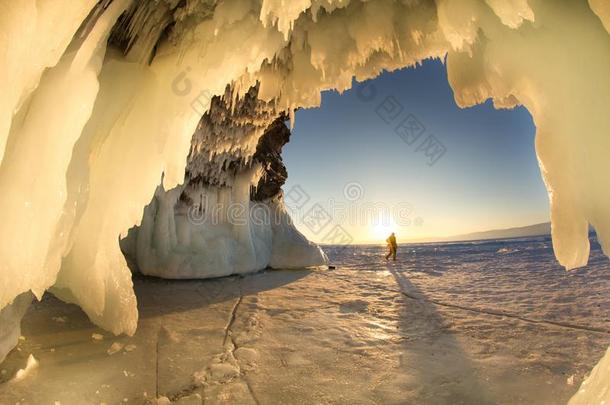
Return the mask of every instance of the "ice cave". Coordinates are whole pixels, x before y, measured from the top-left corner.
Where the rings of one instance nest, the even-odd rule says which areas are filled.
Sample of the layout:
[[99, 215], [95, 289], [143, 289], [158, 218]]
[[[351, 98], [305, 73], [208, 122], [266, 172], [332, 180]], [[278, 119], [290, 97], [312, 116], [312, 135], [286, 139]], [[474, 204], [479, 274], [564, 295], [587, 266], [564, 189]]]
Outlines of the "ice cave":
[[[296, 269], [329, 265], [326, 252], [296, 229], [284, 204], [283, 187], [288, 171], [281, 158], [282, 147], [288, 142], [297, 109], [319, 106], [323, 90], [347, 91], [354, 83], [431, 59], [444, 62], [456, 104], [464, 109], [491, 99], [497, 110], [523, 106], [531, 113], [536, 127], [536, 155], [550, 200], [553, 253], [567, 273], [587, 265], [590, 255], [589, 228], [594, 229], [605, 254], [610, 252], [610, 192], [606, 182], [610, 167], [610, 80], [610, 2], [601, 0], [80, 0], [5, 0], [0, 3], [0, 184], [0, 205], [0, 360], [4, 360], [21, 341], [21, 321], [31, 304], [46, 295], [81, 308], [91, 322], [113, 336], [133, 336], [139, 326], [139, 310], [131, 274], [175, 280], [178, 295], [187, 281], [253, 273], [266, 269]], [[610, 401], [610, 350], [575, 391], [569, 404], [602, 404]], [[13, 387], [33, 369], [44, 370], [45, 364], [30, 356], [24, 368], [0, 383], [0, 392], [22, 392]], [[144, 403], [168, 403], [186, 396], [163, 397], [156, 388]], [[32, 396], [20, 403], [54, 403], [44, 396]], [[342, 403], [341, 399], [311, 398], [311, 402]], [[108, 350], [128, 352], [130, 345], [121, 344]], [[234, 341], [243, 358], [253, 355]], [[71, 328], [63, 330], [69, 341]]]

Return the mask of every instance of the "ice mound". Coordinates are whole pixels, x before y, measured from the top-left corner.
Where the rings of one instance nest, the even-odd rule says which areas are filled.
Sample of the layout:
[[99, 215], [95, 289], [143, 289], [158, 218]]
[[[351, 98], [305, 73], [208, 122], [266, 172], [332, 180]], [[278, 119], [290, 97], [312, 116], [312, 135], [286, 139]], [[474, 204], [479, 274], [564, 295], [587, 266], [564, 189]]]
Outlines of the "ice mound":
[[326, 265], [327, 257], [316, 244], [310, 242], [295, 228], [284, 207], [281, 195], [276, 198], [262, 202], [249, 201], [250, 186], [258, 177], [250, 171], [235, 178], [233, 187], [202, 187], [199, 191], [202, 200], [208, 201], [202, 205], [189, 205], [178, 198], [182, 192], [182, 186], [165, 192], [160, 185], [151, 203], [145, 208], [142, 224], [128, 233], [128, 237], [122, 242], [126, 256], [136, 265], [137, 271], [147, 275], [173, 279], [198, 279], [249, 273], [270, 267], [279, 268], [296, 268]]
[[[605, 0], [558, 2], [535, 0], [448, 0], [372, 1], [341, 0], [137, 1], [121, 0], [40, 2], [25, 0], [0, 5], [0, 82], [4, 96], [0, 102], [0, 184], [2, 188], [0, 242], [0, 309], [8, 307], [18, 295], [31, 291], [39, 298], [50, 286], [61, 299], [79, 304], [95, 323], [115, 333], [133, 333], [137, 324], [137, 309], [129, 272], [117, 240], [139, 223], [163, 172], [163, 194], [155, 194], [156, 212], [145, 212], [143, 251], [152, 253], [151, 268], [182, 258], [184, 245], [167, 225], [180, 219], [168, 208], [186, 189], [193, 191], [186, 158], [193, 144], [205, 152], [195, 159], [210, 196], [224, 195], [251, 207], [248, 187], [256, 177], [252, 158], [262, 132], [271, 121], [286, 113], [294, 125], [294, 108], [319, 106], [321, 90], [350, 88], [354, 75], [359, 81], [377, 76], [381, 71], [413, 66], [427, 58], [446, 58], [449, 79], [458, 104], [465, 107], [491, 99], [498, 108], [527, 107], [537, 126], [536, 147], [541, 169], [550, 196], [554, 253], [568, 270], [587, 264], [589, 254], [588, 227], [592, 224], [606, 253], [610, 251], [610, 194], [607, 184], [610, 120], [607, 109], [610, 104], [610, 8]], [[202, 232], [190, 226], [180, 228], [183, 236], [202, 239], [188, 246], [193, 260], [230, 262], [226, 253], [196, 258], [205, 241], [217, 240], [219, 249], [234, 249], [246, 255], [225, 268], [237, 271], [268, 265], [285, 266], [295, 254], [304, 263], [319, 255], [290, 227], [259, 229], [249, 221], [231, 229], [231, 238], [213, 238], [222, 232], [220, 227]], [[245, 100], [250, 89], [257, 87], [256, 115], [247, 108], [241, 117], [239, 103], [227, 104], [246, 125], [217, 126], [228, 130], [206, 132], [207, 139], [195, 134], [213, 95], [223, 95], [230, 84], [234, 100]], [[269, 206], [281, 212], [281, 205]]]
[[284, 123], [285, 117], [276, 113], [271, 105], [257, 99], [258, 87], [254, 86], [242, 97], [235, 97], [233, 87], [227, 87], [224, 95], [211, 98], [209, 111], [204, 114], [194, 134], [187, 162], [184, 184], [166, 191], [162, 185], [158, 186], [152, 201], [145, 208], [141, 225], [132, 229], [121, 243], [128, 259], [142, 274], [173, 279], [207, 278], [254, 272], [268, 267], [287, 268], [318, 266], [326, 264], [326, 257], [318, 246], [308, 241], [294, 226], [284, 206], [281, 189], [288, 175], [281, 158], [281, 147], [289, 140], [290, 132]]

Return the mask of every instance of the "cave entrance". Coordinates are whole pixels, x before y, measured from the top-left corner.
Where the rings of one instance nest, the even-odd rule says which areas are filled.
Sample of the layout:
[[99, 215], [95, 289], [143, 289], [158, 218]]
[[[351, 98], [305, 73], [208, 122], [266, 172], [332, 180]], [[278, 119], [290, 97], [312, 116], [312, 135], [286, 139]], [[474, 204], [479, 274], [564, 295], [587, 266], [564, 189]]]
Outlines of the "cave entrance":
[[[465, 110], [457, 106], [448, 83], [446, 69], [441, 61], [425, 61], [421, 66], [379, 75], [376, 79], [356, 84], [346, 93], [324, 92], [320, 108], [297, 111], [290, 142], [284, 148], [283, 155], [289, 176], [284, 187], [285, 201], [298, 228], [310, 239], [323, 245], [333, 269], [331, 295], [340, 304], [341, 330], [353, 330], [365, 318], [368, 326], [356, 333], [371, 339], [390, 339], [391, 319], [395, 320], [409, 358], [398, 369], [414, 370], [414, 380], [423, 386], [429, 383], [437, 396], [446, 378], [458, 383], [447, 391], [451, 397], [477, 392], [478, 401], [501, 402], [515, 395], [510, 386], [534, 402], [567, 401], [586, 377], [586, 371], [602, 357], [607, 343], [580, 346], [568, 336], [595, 329], [604, 323], [603, 315], [589, 312], [591, 299], [604, 308], [608, 286], [591, 287], [607, 270], [607, 259], [593, 236], [590, 264], [576, 275], [567, 271], [555, 260], [550, 233], [548, 197], [538, 165], [534, 145], [535, 127], [527, 109], [496, 110], [491, 101]], [[394, 231], [399, 241], [397, 261], [387, 261], [385, 239]], [[401, 310], [388, 304], [397, 288], [402, 294]]]
[[[535, 128], [530, 115], [524, 107], [507, 110], [496, 110], [491, 102], [464, 110], [457, 106], [447, 79], [446, 66], [439, 60], [428, 60], [418, 67], [383, 73], [375, 79], [360, 83], [354, 82], [352, 89], [340, 95], [336, 92], [323, 92], [321, 108], [297, 111], [293, 134], [283, 153], [289, 176], [285, 186], [286, 202], [300, 230], [311, 240], [322, 243], [344, 242], [357, 243], [383, 243], [390, 232], [396, 232], [402, 242], [429, 242], [482, 231], [499, 230], [549, 222], [549, 202], [539, 169], [534, 147]], [[326, 217], [328, 224], [319, 224], [312, 215]]]

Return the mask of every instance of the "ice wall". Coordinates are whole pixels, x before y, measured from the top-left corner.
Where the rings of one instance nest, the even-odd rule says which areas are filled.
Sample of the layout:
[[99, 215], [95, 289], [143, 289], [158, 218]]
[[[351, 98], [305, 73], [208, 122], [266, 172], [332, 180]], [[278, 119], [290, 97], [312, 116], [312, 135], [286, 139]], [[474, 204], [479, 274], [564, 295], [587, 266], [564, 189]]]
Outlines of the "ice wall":
[[0, 64], [2, 71], [0, 78], [0, 86], [3, 95], [0, 101], [0, 161], [3, 157], [13, 114], [18, 111], [38, 84], [44, 70], [57, 64], [81, 24], [96, 2], [95, 0], [80, 0], [77, 5], [71, 0], [40, 1], [30, 0], [15, 1], [3, 1], [0, 6]]
[[[102, 65], [108, 36], [113, 25], [128, 5], [128, 1], [115, 1], [104, 11], [92, 16], [96, 23], [92, 28], [84, 26], [61, 57], [57, 65], [41, 75], [36, 91], [30, 94], [10, 122], [10, 130], [0, 171], [0, 185], [6, 194], [0, 201], [0, 219], [3, 224], [0, 230], [0, 256], [4, 258], [2, 262], [2, 288], [0, 292], [0, 308], [6, 307], [17, 295], [31, 290], [38, 298], [54, 283], [62, 256], [65, 252], [69, 227], [62, 228], [66, 220], [63, 209], [66, 196], [66, 174], [73, 147], [90, 116], [98, 91], [97, 77]], [[54, 19], [45, 23], [59, 25], [58, 9], [44, 10], [45, 6], [38, 8], [45, 13], [41, 17], [41, 25], [49, 15]], [[35, 73], [28, 66], [28, 61], [22, 61], [29, 85], [33, 85]], [[49, 50], [45, 62], [36, 61], [31, 64], [40, 70], [51, 62], [52, 54]], [[51, 47], [63, 46], [62, 40], [51, 38]], [[19, 39], [6, 37], [14, 45]], [[29, 88], [24, 87], [21, 98]], [[62, 36], [72, 34], [61, 32]], [[62, 50], [52, 50], [61, 54]], [[10, 70], [2, 72], [10, 75]]]
[[[302, 0], [290, 2], [276, 0], [190, 1], [38, 1], [4, 2], [0, 7], [0, 84], [6, 96], [0, 103], [0, 168], [1, 204], [0, 255], [3, 259], [0, 275], [0, 308], [4, 308], [20, 294], [30, 290], [38, 296], [57, 280], [53, 291], [64, 299], [80, 304], [95, 322], [117, 333], [135, 331], [137, 312], [129, 273], [116, 240], [138, 222], [163, 172], [163, 190], [171, 190], [183, 183], [191, 140], [211, 95], [222, 95], [228, 83], [234, 85], [233, 97], [240, 100], [253, 86], [258, 86], [257, 98], [277, 114], [319, 105], [321, 90], [350, 88], [353, 76], [360, 80], [374, 77], [382, 71], [414, 65], [426, 58], [446, 56], [450, 84], [459, 105], [468, 106], [492, 98], [498, 108], [526, 105], [535, 120], [537, 154], [551, 200], [554, 250], [560, 262], [569, 269], [586, 264], [589, 248], [587, 236], [588, 225], [595, 227], [605, 252], [610, 252], [610, 190], [605, 186], [608, 171], [610, 82], [606, 79], [610, 66], [609, 6], [605, 0], [546, 1], [540, 0]], [[205, 141], [205, 149], [219, 151], [208, 162], [221, 162], [222, 151], [242, 151], [246, 162], [256, 139], [238, 131], [234, 140], [213, 137]], [[232, 230], [236, 239], [245, 242], [252, 229], [249, 225]], [[104, 58], [106, 39], [113, 23], [109, 51]], [[231, 198], [246, 201], [245, 188]], [[256, 262], [258, 253], [254, 247], [248, 259]], [[174, 200], [158, 199], [159, 208]], [[217, 170], [203, 161], [210, 174]]]

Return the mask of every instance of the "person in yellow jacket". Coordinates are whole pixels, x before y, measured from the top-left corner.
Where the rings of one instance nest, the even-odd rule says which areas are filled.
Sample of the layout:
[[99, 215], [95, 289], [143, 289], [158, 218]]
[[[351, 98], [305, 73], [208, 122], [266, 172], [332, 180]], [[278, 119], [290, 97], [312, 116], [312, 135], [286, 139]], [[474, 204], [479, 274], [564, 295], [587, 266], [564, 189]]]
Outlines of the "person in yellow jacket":
[[392, 256], [394, 261], [396, 261], [397, 247], [397, 243], [396, 238], [394, 233], [392, 233], [386, 240], [389, 250], [388, 254], [385, 257], [387, 261], [391, 255]]

